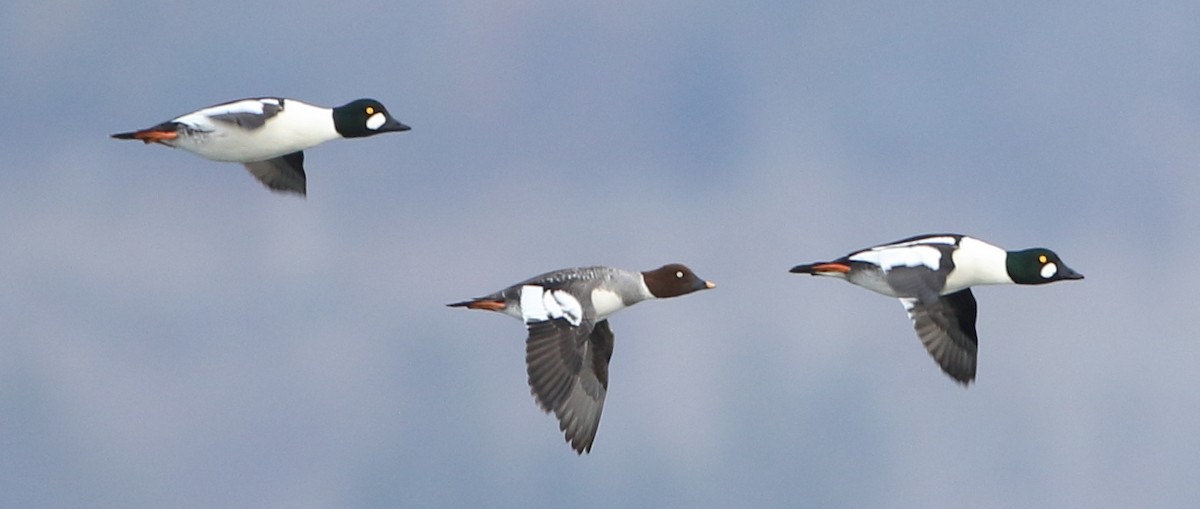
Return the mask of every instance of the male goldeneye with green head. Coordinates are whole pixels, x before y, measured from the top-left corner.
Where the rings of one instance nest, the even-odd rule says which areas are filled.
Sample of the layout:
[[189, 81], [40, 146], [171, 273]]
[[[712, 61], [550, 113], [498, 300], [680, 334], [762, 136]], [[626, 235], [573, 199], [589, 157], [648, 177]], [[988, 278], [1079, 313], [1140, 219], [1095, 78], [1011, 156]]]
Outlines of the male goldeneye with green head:
[[268, 97], [237, 100], [204, 108], [142, 130], [113, 134], [112, 138], [141, 140], [146, 143], [157, 143], [185, 150], [214, 161], [243, 163], [254, 176], [271, 190], [305, 195], [306, 179], [303, 167], [303, 150], [334, 139], [365, 137], [387, 132], [407, 131], [411, 128], [394, 119], [382, 104], [372, 99], [359, 99], [335, 108], [315, 106], [293, 99]]
[[1083, 279], [1083, 275], [1066, 266], [1057, 254], [1045, 248], [1008, 251], [975, 238], [957, 234], [934, 234], [916, 236], [854, 252], [836, 260], [795, 266], [789, 271], [793, 273], [838, 277], [878, 293], [900, 299], [914, 324], [917, 335], [944, 372], [961, 384], [967, 385], [975, 378], [978, 336], [975, 329], [977, 308], [970, 286], [1000, 284], [1040, 285], [1057, 281]]
[[608, 366], [613, 350], [613, 334], [606, 319], [617, 311], [649, 299], [675, 297], [714, 287], [713, 283], [699, 278], [686, 265], [669, 264], [654, 270], [640, 272], [599, 266], [558, 270], [537, 276], [494, 293], [447, 306], [500, 312], [524, 321], [527, 329], [526, 354], [528, 382], [536, 402], [547, 413], [554, 412], [567, 441], [578, 454], [590, 452], [600, 419], [608, 383]]

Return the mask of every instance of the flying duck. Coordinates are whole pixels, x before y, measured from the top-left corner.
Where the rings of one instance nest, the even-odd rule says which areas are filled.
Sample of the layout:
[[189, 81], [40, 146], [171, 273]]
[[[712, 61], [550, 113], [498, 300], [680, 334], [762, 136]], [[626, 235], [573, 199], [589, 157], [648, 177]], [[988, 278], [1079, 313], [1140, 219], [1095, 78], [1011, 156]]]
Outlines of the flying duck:
[[365, 137], [387, 132], [405, 131], [411, 129], [393, 118], [382, 104], [372, 99], [359, 99], [339, 107], [329, 108], [311, 105], [294, 99], [269, 97], [237, 100], [204, 108], [142, 130], [113, 134], [112, 138], [137, 140], [179, 148], [214, 161], [243, 163], [252, 175], [273, 191], [297, 193], [303, 196], [306, 192], [306, 176], [303, 168], [304, 150], [333, 139]]
[[1057, 281], [1083, 279], [1083, 275], [1066, 266], [1055, 252], [1044, 248], [1009, 251], [972, 237], [956, 234], [933, 234], [916, 236], [854, 252], [836, 260], [795, 266], [790, 273], [837, 277], [884, 295], [900, 299], [914, 325], [917, 335], [933, 358], [947, 375], [965, 386], [975, 378], [978, 336], [975, 329], [977, 308], [970, 286], [1000, 284], [1040, 285]]
[[546, 412], [555, 414], [567, 441], [578, 454], [590, 452], [600, 419], [608, 384], [608, 366], [613, 350], [613, 335], [607, 317], [620, 310], [646, 300], [675, 297], [716, 286], [696, 276], [690, 268], [680, 264], [670, 264], [653, 270], [640, 272], [600, 266], [558, 270], [540, 275], [488, 295], [447, 306], [500, 312], [523, 321], [527, 328], [526, 355], [528, 381], [537, 404]]

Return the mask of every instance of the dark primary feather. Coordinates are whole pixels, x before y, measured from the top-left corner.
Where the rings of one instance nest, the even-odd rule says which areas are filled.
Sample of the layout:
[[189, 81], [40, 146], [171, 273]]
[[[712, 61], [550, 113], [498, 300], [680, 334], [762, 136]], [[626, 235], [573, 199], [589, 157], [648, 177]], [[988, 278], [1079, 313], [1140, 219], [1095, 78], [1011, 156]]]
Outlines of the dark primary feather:
[[[599, 391], [606, 391], [608, 384], [608, 367], [614, 350], [614, 336], [607, 320], [602, 320], [595, 325], [592, 332], [589, 336], [589, 343], [592, 347], [592, 361], [591, 365], [596, 381], [600, 384]], [[601, 392], [601, 400], [604, 394]]]
[[945, 373], [964, 385], [975, 379], [978, 343], [976, 327], [977, 304], [969, 288], [940, 297], [932, 301], [904, 300], [909, 316], [913, 320], [916, 333], [927, 350]]
[[295, 152], [275, 158], [259, 162], [243, 163], [248, 171], [267, 187], [275, 191], [299, 193], [297, 194], [306, 195], [306, 176], [303, 168], [304, 152]]
[[564, 319], [527, 323], [529, 335], [527, 342], [527, 372], [532, 393], [541, 408], [556, 415], [566, 439], [579, 454], [590, 451], [601, 415], [608, 382], [608, 364], [611, 358], [613, 346], [613, 335], [606, 319], [593, 325], [587, 319], [578, 326], [572, 326]]
[[954, 266], [948, 255], [943, 257], [941, 265], [936, 271], [924, 266], [904, 267], [894, 267], [886, 272], [886, 281], [899, 297], [913, 297], [925, 302], [936, 300], [944, 287], [947, 276]]
[[537, 322], [532, 322], [527, 325], [528, 332], [526, 361], [530, 387], [539, 405], [546, 411], [556, 410], [566, 399], [576, 377], [583, 367], [583, 346], [591, 329], [590, 324], [585, 323], [578, 327], [573, 327], [564, 318]]

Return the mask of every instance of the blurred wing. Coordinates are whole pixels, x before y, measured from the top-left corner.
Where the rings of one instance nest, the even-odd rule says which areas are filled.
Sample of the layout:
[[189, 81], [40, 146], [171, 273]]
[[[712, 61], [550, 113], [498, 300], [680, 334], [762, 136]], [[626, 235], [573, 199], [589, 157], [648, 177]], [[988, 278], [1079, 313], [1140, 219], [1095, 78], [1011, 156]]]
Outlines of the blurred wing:
[[612, 354], [613, 336], [606, 319], [594, 325], [585, 320], [575, 327], [562, 318], [528, 323], [527, 358], [527, 370], [531, 391], [541, 408], [556, 415], [566, 439], [578, 453], [589, 452], [599, 424], [608, 382], [608, 364]]
[[920, 340], [945, 373], [964, 385], [968, 384], [975, 378], [978, 340], [975, 326], [977, 310], [976, 302], [969, 288], [958, 292], [943, 296], [933, 301], [921, 301], [909, 298], [900, 299], [914, 324], [914, 328]]
[[303, 152], [293, 152], [276, 158], [258, 162], [244, 163], [244, 165], [251, 174], [270, 189], [277, 191], [298, 193], [302, 195], [306, 194], [306, 177], [303, 167]]

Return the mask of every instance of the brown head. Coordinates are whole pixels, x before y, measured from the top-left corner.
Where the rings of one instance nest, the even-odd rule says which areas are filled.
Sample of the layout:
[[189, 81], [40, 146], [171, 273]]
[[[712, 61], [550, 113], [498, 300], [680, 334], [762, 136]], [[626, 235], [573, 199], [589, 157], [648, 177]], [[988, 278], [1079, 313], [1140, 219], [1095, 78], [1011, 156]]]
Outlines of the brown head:
[[643, 278], [647, 287], [656, 298], [666, 298], [684, 295], [700, 290], [715, 288], [715, 284], [700, 278], [694, 274], [691, 269], [681, 264], [669, 264], [654, 270], [642, 272]]

